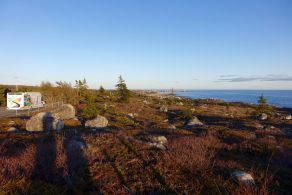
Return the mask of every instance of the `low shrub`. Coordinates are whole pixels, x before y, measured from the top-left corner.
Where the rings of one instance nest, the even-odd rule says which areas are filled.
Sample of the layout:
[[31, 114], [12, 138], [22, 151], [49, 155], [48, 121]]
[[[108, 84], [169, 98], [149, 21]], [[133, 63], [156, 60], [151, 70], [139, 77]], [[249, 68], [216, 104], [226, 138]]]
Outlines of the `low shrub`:
[[182, 113], [182, 118], [187, 119], [191, 119], [193, 116], [193, 111], [192, 110], [188, 108], [188, 109], [183, 110]]
[[126, 126], [137, 126], [136, 122], [126, 117], [122, 116], [117, 116], [115, 119], [118, 124]]
[[86, 119], [91, 119], [97, 116], [98, 115], [98, 111], [96, 105], [93, 103], [87, 103], [86, 105], [81, 112], [81, 116]]

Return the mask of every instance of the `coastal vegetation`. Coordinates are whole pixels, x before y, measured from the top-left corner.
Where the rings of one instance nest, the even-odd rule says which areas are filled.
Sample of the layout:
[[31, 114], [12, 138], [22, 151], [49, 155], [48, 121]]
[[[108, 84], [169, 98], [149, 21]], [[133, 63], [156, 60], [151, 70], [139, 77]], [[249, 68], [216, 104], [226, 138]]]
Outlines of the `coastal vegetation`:
[[[142, 91], [130, 91], [122, 77], [119, 78], [116, 90], [107, 90], [101, 87], [97, 91], [89, 88], [86, 79], [76, 81], [74, 86], [64, 81], [59, 81], [54, 84], [45, 81], [38, 87], [26, 87], [29, 90], [42, 92], [45, 102], [63, 101], [67, 104], [65, 115], [58, 111], [51, 116], [58, 116], [54, 121], [63, 121], [65, 128], [35, 133], [28, 130], [27, 125], [33, 118], [28, 116], [0, 118], [0, 162], [1, 166], [0, 177], [0, 194], [161, 194], [289, 194], [292, 189], [291, 151], [292, 147], [292, 122], [289, 116], [292, 110], [277, 108], [270, 109], [264, 97], [259, 97], [259, 105], [251, 105], [243, 103], [229, 103], [216, 99], [195, 100], [152, 92]], [[267, 119], [262, 120], [257, 116], [252, 118], [250, 113], [264, 113], [270, 114]], [[235, 176], [244, 173], [246, 177], [250, 178], [247, 183]], [[71, 117], [67, 117], [73, 108], [77, 111]], [[11, 91], [16, 90], [8, 87]]]

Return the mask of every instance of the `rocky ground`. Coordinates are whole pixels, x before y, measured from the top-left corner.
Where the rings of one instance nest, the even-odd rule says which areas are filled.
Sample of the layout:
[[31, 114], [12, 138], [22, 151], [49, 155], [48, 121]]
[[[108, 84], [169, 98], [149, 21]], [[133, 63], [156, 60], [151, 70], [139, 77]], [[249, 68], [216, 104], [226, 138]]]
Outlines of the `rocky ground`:
[[82, 106], [77, 107], [76, 114], [73, 108], [69, 105], [63, 113], [42, 113], [30, 118], [5, 118], [0, 120], [0, 194], [100, 194], [207, 194], [289, 194], [292, 190], [292, 129], [291, 110], [278, 109], [265, 115], [258, 116], [254, 114], [256, 106], [239, 103], [227, 103], [215, 100], [192, 100], [159, 95], [151, 96], [136, 94], [129, 103], [119, 103], [107, 100], [96, 102], [96, 106], [99, 110], [99, 115], [91, 120], [82, 119], [79, 114]]

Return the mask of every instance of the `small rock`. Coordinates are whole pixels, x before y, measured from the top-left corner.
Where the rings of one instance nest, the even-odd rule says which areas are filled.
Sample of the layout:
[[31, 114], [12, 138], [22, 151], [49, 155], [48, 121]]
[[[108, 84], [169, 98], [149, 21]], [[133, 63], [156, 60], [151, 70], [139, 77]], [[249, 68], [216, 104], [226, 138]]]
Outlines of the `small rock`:
[[150, 137], [151, 142], [154, 142], [159, 143], [164, 145], [167, 144], [168, 141], [166, 137], [164, 136], [154, 136]]
[[136, 118], [135, 117], [133, 113], [129, 113], [127, 116], [128, 118], [132, 119]]
[[18, 132], [19, 130], [15, 127], [11, 127], [6, 131], [9, 132]]
[[252, 175], [245, 172], [241, 171], [236, 171], [231, 174], [231, 178], [235, 180], [237, 182], [241, 184], [243, 184], [247, 186], [254, 186], [255, 184], [255, 182], [252, 176], [250, 176]]
[[178, 102], [177, 105], [183, 106], [184, 105], [183, 102]]
[[259, 120], [263, 120], [261, 121], [266, 120], [268, 119], [268, 115], [264, 113], [261, 113], [259, 117]]
[[149, 104], [147, 100], [144, 100], [143, 103], [147, 105]]
[[282, 115], [282, 114], [277, 112], [275, 115], [278, 117], [281, 117]]
[[186, 125], [188, 127], [202, 126], [203, 124], [196, 116], [192, 116], [194, 117], [188, 121]]
[[176, 128], [176, 126], [174, 125], [170, 125], [169, 124], [168, 129], [175, 130]]
[[167, 123], [170, 121], [167, 119], [162, 122]]
[[159, 143], [150, 143], [152, 142], [148, 143], [148, 145], [153, 146], [161, 150], [166, 150], [166, 148], [163, 144]]
[[15, 121], [9, 121], [8, 124], [9, 127], [16, 127], [17, 125]]
[[290, 115], [288, 115], [286, 116], [285, 117], [286, 120], [291, 120], [292, 118], [292, 116]]
[[161, 112], [166, 112], [164, 113], [168, 112], [168, 108], [165, 106], [163, 106], [159, 108], [160, 113]]
[[86, 121], [85, 126], [86, 127], [97, 129], [101, 129], [106, 128], [108, 124], [108, 120], [105, 117], [98, 115], [95, 119]]
[[257, 123], [254, 125], [256, 129], [263, 129], [264, 127], [264, 126], [258, 123]]
[[265, 126], [263, 130], [266, 131], [276, 131], [280, 130], [273, 126], [266, 126], [266, 128]]

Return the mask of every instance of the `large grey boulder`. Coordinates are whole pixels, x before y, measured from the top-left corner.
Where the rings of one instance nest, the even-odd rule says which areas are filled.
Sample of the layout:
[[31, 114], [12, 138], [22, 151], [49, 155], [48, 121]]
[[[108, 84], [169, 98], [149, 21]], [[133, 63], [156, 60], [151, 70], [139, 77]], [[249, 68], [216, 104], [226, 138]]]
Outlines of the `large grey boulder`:
[[64, 128], [64, 124], [60, 117], [59, 118], [58, 114], [52, 114], [48, 112], [42, 112], [33, 116], [27, 121], [26, 126], [26, 130], [29, 131], [48, 131], [55, 130], [59, 131], [63, 129]]
[[203, 126], [204, 124], [195, 116], [193, 116], [193, 118], [189, 120], [186, 124], [186, 127], [190, 127]]
[[108, 124], [108, 120], [104, 117], [99, 115], [97, 117], [91, 120], [86, 121], [85, 126], [86, 127], [90, 128], [99, 129], [106, 128]]
[[248, 186], [254, 186], [255, 184], [255, 182], [252, 176], [250, 176], [252, 175], [242, 171], [233, 171], [235, 172], [231, 173], [231, 178], [235, 180], [237, 183], [242, 184]]
[[75, 107], [70, 104], [64, 104], [61, 110], [57, 112], [59, 116], [62, 120], [73, 119], [75, 118], [76, 112]]
[[26, 130], [29, 131], [50, 131], [52, 128], [52, 124], [54, 119], [53, 118], [51, 114], [52, 113], [46, 112], [42, 112], [33, 116], [27, 121], [26, 126]]

